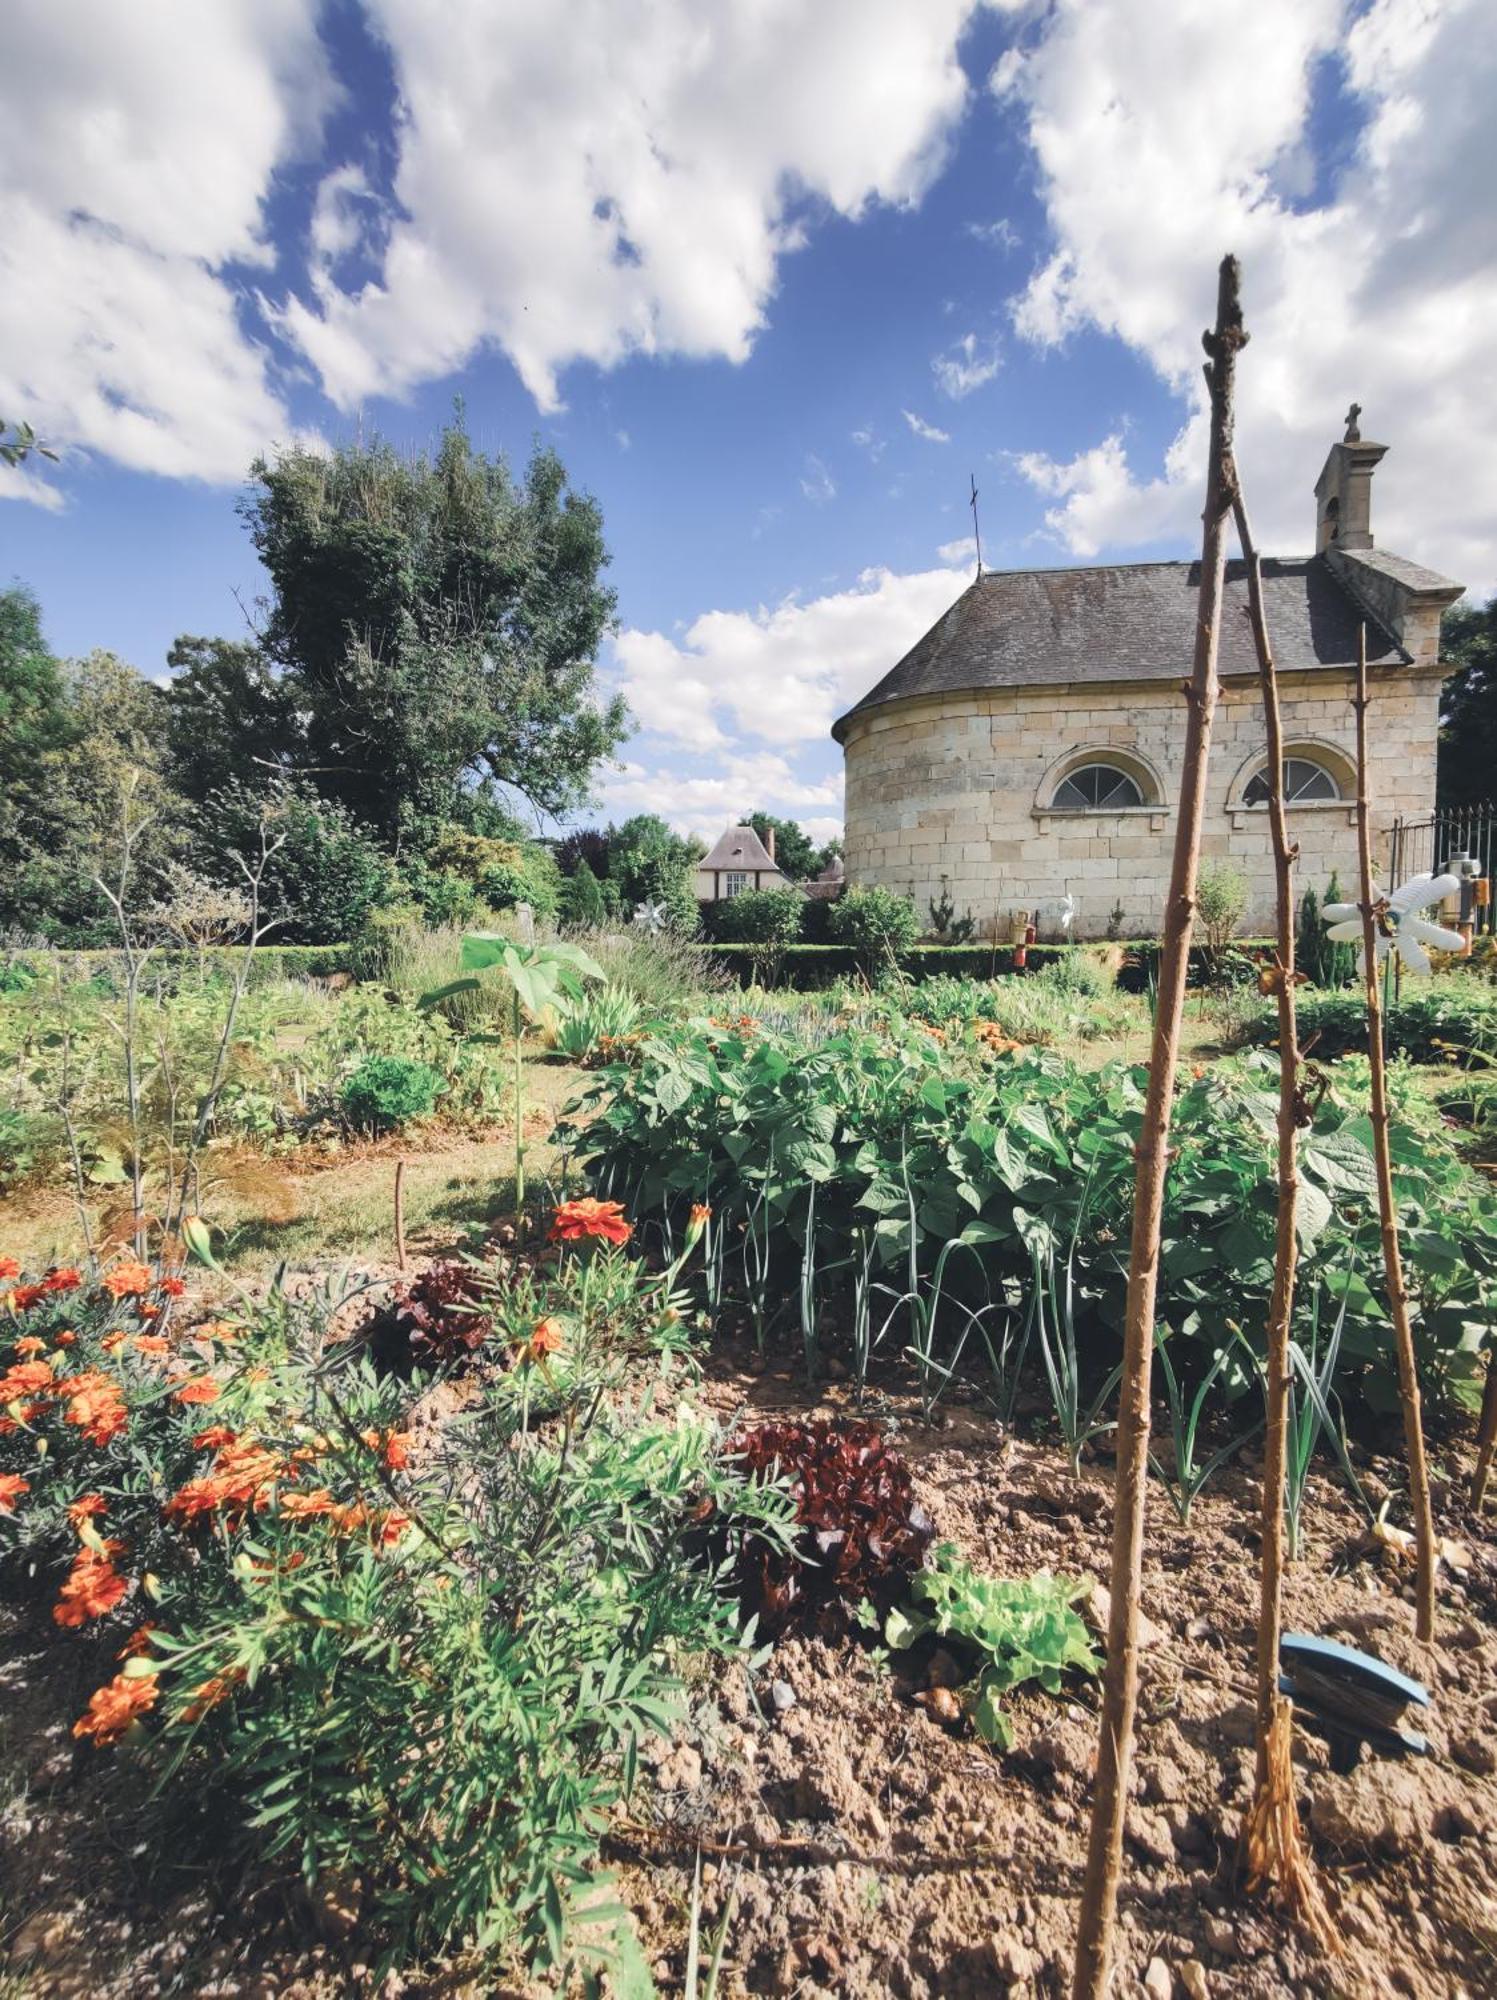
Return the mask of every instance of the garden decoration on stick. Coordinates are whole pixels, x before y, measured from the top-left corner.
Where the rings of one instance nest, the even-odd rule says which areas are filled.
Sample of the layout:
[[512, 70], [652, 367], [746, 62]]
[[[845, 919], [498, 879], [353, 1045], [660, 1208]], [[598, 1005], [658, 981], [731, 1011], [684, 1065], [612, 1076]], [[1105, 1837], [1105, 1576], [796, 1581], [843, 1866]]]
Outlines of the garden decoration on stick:
[[[565, 999], [580, 999], [585, 980], [603, 981], [605, 975], [594, 959], [579, 946], [566, 943], [527, 944], [499, 934], [476, 933], [463, 937], [461, 963], [469, 975], [498, 965], [511, 987], [515, 1109], [515, 1185], [514, 1220], [517, 1234], [521, 1226], [525, 1200], [524, 1092], [523, 1039], [527, 1016], [532, 1022]], [[453, 995], [477, 989], [480, 980], [468, 975], [423, 995], [417, 1005], [427, 1011]], [[498, 1040], [492, 1036], [474, 1036], [474, 1040]]]
[[1256, 1667], [1256, 1763], [1254, 1800], [1243, 1831], [1241, 1862], [1248, 1892], [1268, 1890], [1328, 1948], [1336, 1948], [1335, 1933], [1303, 1845], [1295, 1799], [1292, 1762], [1293, 1705], [1278, 1691], [1285, 1542], [1286, 1443], [1291, 1369], [1290, 1342], [1298, 1246], [1298, 1132], [1314, 1118], [1302, 1090], [1295, 993], [1305, 976], [1296, 966], [1294, 867], [1299, 850], [1289, 839], [1284, 800], [1284, 742], [1276, 673], [1262, 590], [1261, 564], [1239, 485], [1234, 476], [1234, 518], [1247, 573], [1250, 622], [1258, 661], [1267, 753], [1268, 813], [1276, 886], [1276, 950], [1259, 983], [1276, 998], [1280, 1074], [1277, 1122], [1277, 1205], [1274, 1274], [1266, 1337], [1266, 1420], [1261, 1506], [1260, 1603]]
[[1174, 852], [1162, 932], [1148, 1090], [1138, 1146], [1124, 1333], [1106, 1663], [1095, 1790], [1072, 1988], [1074, 2000], [1102, 2000], [1109, 1980], [1138, 1684], [1138, 1644], [1150, 1420], [1150, 1384], [1168, 1141], [1192, 932], [1211, 731], [1215, 707], [1227, 525], [1236, 493], [1231, 451], [1236, 354], [1247, 342], [1240, 307], [1240, 268], [1230, 254], [1220, 265], [1216, 324], [1203, 336], [1210, 403], [1210, 433], [1199, 604], [1192, 675], [1185, 687], [1187, 715]]
[[1452, 876], [1418, 878], [1383, 898], [1375, 892], [1372, 876], [1367, 738], [1368, 680], [1365, 624], [1359, 631], [1356, 692], [1357, 814], [1360, 906], [1332, 905], [1325, 911], [1331, 938], [1346, 937], [1355, 916], [1360, 918], [1368, 1023], [1370, 1115], [1377, 1183], [1385, 1282], [1394, 1335], [1416, 1549], [1416, 1636], [1426, 1644], [1434, 1639], [1435, 1542], [1417, 1368], [1400, 1247], [1392, 1173], [1379, 966], [1392, 952], [1416, 974], [1430, 971], [1427, 947], [1460, 951], [1465, 941], [1420, 914], [1458, 887]]

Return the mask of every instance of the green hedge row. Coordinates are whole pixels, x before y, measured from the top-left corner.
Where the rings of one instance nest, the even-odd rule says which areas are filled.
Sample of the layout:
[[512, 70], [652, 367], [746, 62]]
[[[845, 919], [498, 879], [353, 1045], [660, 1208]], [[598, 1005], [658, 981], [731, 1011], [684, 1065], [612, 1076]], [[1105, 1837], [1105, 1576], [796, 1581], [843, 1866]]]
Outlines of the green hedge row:
[[[970, 943], [956, 946], [918, 945], [898, 956], [899, 971], [914, 980], [945, 975], [987, 979], [1023, 972], [1014, 965], [1014, 947], [1006, 943]], [[794, 944], [776, 955], [778, 982], [798, 990], [817, 990], [845, 977], [857, 977], [861, 969], [858, 953], [850, 946], [834, 944]], [[1145, 992], [1156, 972], [1159, 952], [1158, 941], [1120, 941], [1115, 948], [1125, 953], [1117, 984], [1125, 991]], [[693, 948], [717, 960], [745, 986], [752, 985], [764, 961], [764, 948], [738, 944], [698, 943]], [[1026, 971], [1033, 972], [1088, 947], [1077, 944], [1036, 944], [1028, 947]], [[1266, 940], [1238, 940], [1236, 949], [1250, 953], [1266, 948]], [[1205, 963], [1204, 947], [1192, 950], [1192, 973], [1199, 975]]]

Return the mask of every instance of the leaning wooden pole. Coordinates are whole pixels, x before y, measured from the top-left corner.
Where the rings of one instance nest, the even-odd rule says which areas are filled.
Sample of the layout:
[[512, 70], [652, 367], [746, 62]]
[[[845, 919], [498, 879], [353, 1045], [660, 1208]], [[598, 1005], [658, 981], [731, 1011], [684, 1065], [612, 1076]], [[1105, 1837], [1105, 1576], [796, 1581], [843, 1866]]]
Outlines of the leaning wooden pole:
[[1291, 1381], [1290, 1342], [1297, 1261], [1298, 1132], [1308, 1120], [1301, 1088], [1296, 999], [1294, 868], [1299, 849], [1289, 838], [1283, 791], [1284, 741], [1276, 673], [1262, 590], [1261, 566], [1239, 485], [1234, 500], [1234, 516], [1247, 574], [1249, 615], [1258, 661], [1267, 753], [1268, 817], [1276, 886], [1275, 956], [1264, 982], [1276, 998], [1280, 1067], [1277, 1125], [1278, 1192], [1274, 1275], [1266, 1337], [1267, 1402], [1260, 1526], [1260, 1602], [1256, 1670], [1256, 1772], [1254, 1801], [1244, 1828], [1241, 1859], [1246, 1889], [1268, 1892], [1328, 1945], [1334, 1936], [1303, 1845], [1293, 1788], [1291, 1704], [1278, 1692], [1285, 1545], [1284, 1514], [1288, 1409]]
[[1210, 437], [1198, 611], [1192, 677], [1186, 685], [1186, 725], [1174, 854], [1163, 923], [1148, 1092], [1138, 1145], [1118, 1427], [1110, 1611], [1096, 1782], [1072, 1989], [1074, 2000], [1101, 2000], [1109, 1980], [1137, 1694], [1138, 1646], [1150, 1415], [1150, 1384], [1168, 1140], [1193, 924], [1211, 730], [1217, 695], [1217, 669], [1228, 519], [1234, 499], [1231, 448], [1236, 354], [1248, 339], [1242, 325], [1237, 260], [1230, 255], [1221, 261], [1216, 326], [1204, 335], [1210, 403]]
[[1370, 1115], [1378, 1192], [1385, 1284], [1394, 1334], [1416, 1548], [1416, 1636], [1426, 1644], [1434, 1638], [1434, 1532], [1417, 1368], [1399, 1241], [1391, 1162], [1381, 986], [1375, 948], [1379, 926], [1388, 920], [1373, 894], [1366, 718], [1369, 705], [1365, 625], [1359, 633], [1356, 692], [1357, 812], [1359, 887], [1368, 1024]]

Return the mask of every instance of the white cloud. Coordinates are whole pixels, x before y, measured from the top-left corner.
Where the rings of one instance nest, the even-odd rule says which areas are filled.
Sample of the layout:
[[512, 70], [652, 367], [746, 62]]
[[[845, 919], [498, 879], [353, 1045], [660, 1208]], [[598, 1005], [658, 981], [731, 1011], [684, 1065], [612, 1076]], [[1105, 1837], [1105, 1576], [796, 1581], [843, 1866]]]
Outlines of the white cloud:
[[[226, 268], [271, 263], [262, 208], [276, 168], [309, 146], [333, 94], [315, 31], [314, 0], [221, 0], [213, 8], [185, 8], [156, 0], [120, 7], [111, 0], [14, 0], [0, 12], [0, 70], [6, 78], [6, 113], [0, 128], [0, 409], [10, 421], [27, 420], [53, 443], [100, 452], [130, 467], [175, 476], [239, 479], [255, 453], [292, 429], [261, 347], [242, 328], [240, 295]], [[29, 481], [23, 494], [49, 505], [50, 486]]]
[[[614, 642], [615, 661], [629, 705], [646, 729], [696, 750], [728, 748], [745, 736], [780, 745], [825, 741], [834, 718], [883, 676], [951, 604], [967, 580], [959, 568], [947, 566], [904, 575], [882, 568], [866, 571], [853, 588], [803, 602], [792, 599], [753, 611], [710, 611], [697, 618], [677, 642], [661, 633], [625, 629]], [[970, 544], [958, 543], [951, 561], [966, 564]]]
[[991, 247], [1004, 251], [1011, 251], [1019, 247], [1021, 238], [1009, 220], [1004, 216], [988, 222], [970, 221], [966, 226], [967, 233], [975, 239]]
[[927, 422], [915, 412], [904, 408], [902, 414], [911, 431], [919, 438], [931, 442], [944, 444], [950, 442], [950, 434]]
[[814, 454], [807, 454], [805, 466], [800, 482], [802, 493], [807, 500], [817, 505], [824, 505], [836, 497], [837, 487], [828, 469], [822, 460]]
[[[1214, 10], [1102, 0], [1058, 0], [1036, 45], [992, 81], [1027, 123], [1056, 246], [1017, 304], [1018, 330], [1043, 346], [1090, 326], [1126, 340], [1188, 404], [1190, 415], [1159, 469], [1136, 467], [1120, 434], [1061, 464], [1031, 456], [1024, 468], [1056, 504], [1050, 525], [1077, 554], [1196, 533], [1205, 456], [1198, 335], [1214, 311], [1216, 258], [1230, 248], [1242, 257], [1249, 346], [1239, 367], [1238, 447], [1259, 538], [1288, 553], [1311, 546], [1313, 482], [1350, 400], [1364, 405], [1363, 431], [1393, 448], [1373, 491], [1377, 539], [1472, 582], [1492, 582], [1497, 531], [1497, 453], [1475, 446], [1497, 436], [1497, 373], [1490, 367], [1490, 329], [1497, 320], [1497, 210], [1479, 191], [1497, 184], [1497, 127], [1489, 113], [1497, 78], [1497, 39], [1485, 30], [1487, 0], [1377, 0], [1363, 13], [1338, 0], [1225, 0]], [[1317, 193], [1306, 172], [1312, 80], [1320, 63], [1337, 63], [1365, 123], [1331, 186]]]
[[868, 453], [871, 462], [877, 463], [886, 449], [886, 440], [877, 434], [871, 425], [866, 425], [850, 433], [852, 442]]
[[65, 497], [60, 488], [30, 464], [15, 466], [0, 464], [0, 501], [9, 500], [29, 502], [48, 511], [59, 511], [65, 506]]
[[558, 374], [579, 359], [607, 368], [633, 352], [744, 360], [765, 320], [781, 255], [800, 246], [819, 207], [854, 219], [872, 203], [915, 204], [939, 172], [968, 93], [955, 45], [978, 0], [776, 0], [776, 5], [723, 7], [706, 0], [654, 0], [649, 6], [597, 0], [528, 9], [457, 0], [436, 11], [422, 0], [367, 0], [367, 17], [389, 49], [402, 104], [396, 204], [377, 280], [350, 291], [319, 284], [312, 302], [290, 299], [279, 322], [320, 373], [328, 394], [345, 409], [372, 393], [397, 394], [456, 368], [489, 340], [504, 348], [543, 410], [559, 406]]
[[810, 777], [798, 772], [782, 754], [742, 752], [726, 757], [704, 774], [683, 773], [680, 768], [628, 760], [606, 770], [599, 785], [598, 816], [616, 821], [638, 813], [657, 813], [683, 834], [694, 833], [709, 843], [747, 812], [766, 809], [782, 817], [802, 818], [806, 808], [823, 808], [812, 818], [801, 822], [821, 841], [842, 833], [841, 815], [824, 809], [841, 807], [843, 788], [841, 771]]
[[941, 392], [952, 399], [961, 399], [984, 386], [996, 376], [1002, 363], [996, 339], [983, 340], [970, 331], [944, 353], [933, 358], [932, 369]]
[[938, 547], [937, 554], [942, 562], [951, 565], [963, 565], [974, 562], [976, 558], [976, 541], [974, 536], [967, 536], [950, 541]]

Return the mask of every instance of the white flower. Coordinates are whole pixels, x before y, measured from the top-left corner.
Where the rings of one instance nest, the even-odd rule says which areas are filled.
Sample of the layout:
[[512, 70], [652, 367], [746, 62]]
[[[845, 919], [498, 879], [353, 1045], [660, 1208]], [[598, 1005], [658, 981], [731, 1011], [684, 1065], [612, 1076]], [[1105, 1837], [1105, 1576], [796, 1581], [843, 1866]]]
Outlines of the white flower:
[[[1437, 876], [1425, 875], [1412, 878], [1384, 901], [1375, 884], [1372, 898], [1376, 909], [1375, 960], [1380, 966], [1393, 950], [1411, 973], [1426, 974], [1432, 970], [1426, 947], [1454, 953], [1466, 950], [1463, 936], [1430, 921], [1420, 913], [1439, 904], [1459, 889], [1457, 879], [1448, 873]], [[1364, 934], [1360, 906], [1354, 903], [1327, 904], [1322, 912], [1330, 940], [1361, 942]]]
[[635, 909], [632, 920], [635, 926], [654, 936], [660, 933], [667, 927], [669, 912], [664, 902], [647, 900], [640, 903]]

